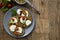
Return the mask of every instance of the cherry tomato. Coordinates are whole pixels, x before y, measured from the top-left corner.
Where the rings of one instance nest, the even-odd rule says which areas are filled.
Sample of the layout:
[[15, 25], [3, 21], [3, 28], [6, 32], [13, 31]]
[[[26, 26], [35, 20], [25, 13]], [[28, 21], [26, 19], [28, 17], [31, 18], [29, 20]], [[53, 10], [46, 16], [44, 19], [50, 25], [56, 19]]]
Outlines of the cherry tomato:
[[4, 6], [4, 3], [1, 3], [2, 6]]
[[10, 18], [13, 20], [14, 22], [14, 18]]
[[25, 19], [24, 16], [22, 16], [20, 17], [24, 20]]
[[13, 5], [9, 3], [8, 6], [8, 8], [11, 8], [12, 6]]
[[0, 3], [0, 8], [2, 8], [2, 5]]

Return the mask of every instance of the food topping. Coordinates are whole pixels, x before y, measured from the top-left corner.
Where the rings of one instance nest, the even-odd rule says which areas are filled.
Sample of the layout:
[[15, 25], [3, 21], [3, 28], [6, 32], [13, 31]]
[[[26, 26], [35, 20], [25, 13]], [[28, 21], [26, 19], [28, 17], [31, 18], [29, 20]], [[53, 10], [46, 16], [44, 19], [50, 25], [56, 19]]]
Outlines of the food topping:
[[26, 23], [27, 26], [31, 24], [31, 21], [29, 20], [27, 20]]
[[17, 18], [13, 17], [12, 16], [11, 20], [13, 23], [17, 23], [18, 22]]
[[17, 9], [17, 14], [20, 15], [22, 14], [22, 10], [21, 9]]
[[26, 9], [26, 17], [28, 17], [28, 11]]
[[21, 17], [20, 20], [21, 23], [25, 23], [26, 19], [27, 18]]
[[21, 14], [21, 16], [26, 16], [23, 14]]
[[16, 27], [16, 25], [11, 25], [10, 27], [10, 31], [14, 32]]
[[20, 26], [20, 22], [17, 22], [16, 25], [18, 28]]
[[18, 36], [19, 33], [15, 31], [14, 30], [14, 35]]
[[20, 27], [17, 28], [19, 29], [15, 32], [22, 33], [22, 28]]
[[24, 17], [24, 16], [21, 16], [22, 20], [26, 19]]
[[17, 26], [15, 29], [15, 31], [19, 30]]

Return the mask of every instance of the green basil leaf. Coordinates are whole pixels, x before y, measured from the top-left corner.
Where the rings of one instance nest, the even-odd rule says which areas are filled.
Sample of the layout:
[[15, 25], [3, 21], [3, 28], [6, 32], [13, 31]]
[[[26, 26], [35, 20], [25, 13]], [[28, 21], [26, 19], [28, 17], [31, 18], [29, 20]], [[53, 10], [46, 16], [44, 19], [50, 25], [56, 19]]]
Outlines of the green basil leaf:
[[11, 15], [14, 16], [16, 16], [17, 15], [16, 10], [12, 9], [11, 11]]
[[9, 8], [1, 8], [0, 10], [5, 13], [8, 9]]
[[1, 1], [5, 3], [5, 4], [8, 3], [8, 0], [3, 0]]

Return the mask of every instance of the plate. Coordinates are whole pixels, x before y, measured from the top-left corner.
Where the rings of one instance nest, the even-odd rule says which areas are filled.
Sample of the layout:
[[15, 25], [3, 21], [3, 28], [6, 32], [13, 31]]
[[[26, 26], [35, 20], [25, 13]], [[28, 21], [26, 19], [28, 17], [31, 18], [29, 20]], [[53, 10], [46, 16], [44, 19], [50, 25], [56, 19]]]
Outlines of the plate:
[[[34, 19], [34, 17], [32, 11], [24, 7], [18, 6], [14, 6], [14, 7], [10, 9], [7, 11], [5, 17], [4, 15], [4, 19], [3, 23], [5, 31], [11, 36], [14, 37], [19, 38], [24, 37], [28, 35], [33, 31], [35, 22]], [[32, 19], [32, 24], [29, 26], [31, 27], [25, 28], [25, 34], [21, 36], [16, 36], [11, 33], [8, 28], [9, 26], [8, 27], [8, 22], [11, 17], [11, 9], [12, 9], [16, 10], [20, 8], [23, 8], [27, 10], [28, 10], [31, 15]]]

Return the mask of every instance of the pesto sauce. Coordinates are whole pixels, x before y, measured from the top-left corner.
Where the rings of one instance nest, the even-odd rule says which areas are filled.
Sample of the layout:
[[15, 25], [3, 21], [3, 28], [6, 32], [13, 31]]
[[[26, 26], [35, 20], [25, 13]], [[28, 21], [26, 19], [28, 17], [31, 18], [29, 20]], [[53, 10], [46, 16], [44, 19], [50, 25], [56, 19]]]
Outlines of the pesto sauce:
[[15, 0], [19, 3], [24, 3], [26, 1], [22, 0]]

